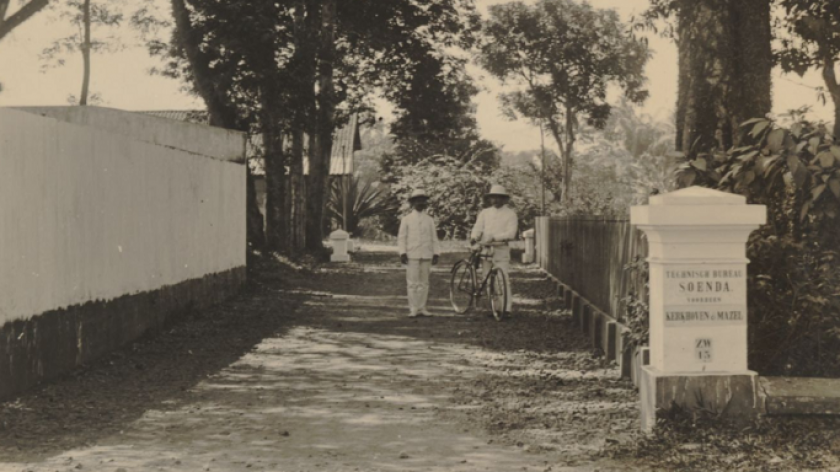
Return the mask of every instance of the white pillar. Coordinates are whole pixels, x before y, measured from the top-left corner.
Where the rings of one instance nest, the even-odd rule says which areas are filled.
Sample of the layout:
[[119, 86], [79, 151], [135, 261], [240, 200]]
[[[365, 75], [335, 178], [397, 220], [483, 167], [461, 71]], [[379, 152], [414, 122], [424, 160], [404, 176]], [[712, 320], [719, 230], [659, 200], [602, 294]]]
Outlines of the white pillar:
[[330, 234], [330, 240], [332, 243], [333, 252], [331, 256], [331, 262], [350, 262], [350, 257], [348, 253], [348, 248], [349, 234], [341, 229], [338, 229]]
[[742, 414], [755, 407], [755, 372], [749, 371], [747, 364], [747, 305], [745, 244], [750, 233], [766, 221], [766, 208], [762, 205], [747, 205], [743, 196], [697, 187], [651, 197], [649, 205], [631, 207], [631, 222], [645, 232], [649, 246], [650, 282], [650, 365], [643, 369], [641, 385], [643, 428], [649, 431], [655, 423], [656, 410], [674, 403], [689, 407], [694, 406], [698, 398], [703, 398], [707, 408], [727, 408], [728, 414]]
[[521, 234], [525, 241], [525, 250], [522, 256], [522, 263], [533, 263], [535, 259], [535, 233], [534, 229], [530, 229]]

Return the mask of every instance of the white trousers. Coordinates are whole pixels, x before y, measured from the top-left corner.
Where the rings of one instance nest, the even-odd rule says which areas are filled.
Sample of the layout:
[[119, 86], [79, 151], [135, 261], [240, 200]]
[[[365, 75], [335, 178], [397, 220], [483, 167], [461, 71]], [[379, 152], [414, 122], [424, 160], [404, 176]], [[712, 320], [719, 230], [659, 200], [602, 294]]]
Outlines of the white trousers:
[[432, 261], [428, 259], [409, 259], [406, 271], [407, 287], [408, 297], [410, 312], [414, 314], [426, 310], [429, 288], [429, 278]]
[[[494, 266], [502, 269], [507, 275], [506, 284], [507, 300], [505, 310], [507, 312], [511, 312], [513, 304], [512, 301], [513, 297], [512, 292], [512, 288], [510, 276], [510, 249], [507, 247], [494, 247], [493, 250], [492, 261]], [[483, 264], [482, 269], [482, 281], [486, 274], [485, 269], [486, 271], [489, 264]]]

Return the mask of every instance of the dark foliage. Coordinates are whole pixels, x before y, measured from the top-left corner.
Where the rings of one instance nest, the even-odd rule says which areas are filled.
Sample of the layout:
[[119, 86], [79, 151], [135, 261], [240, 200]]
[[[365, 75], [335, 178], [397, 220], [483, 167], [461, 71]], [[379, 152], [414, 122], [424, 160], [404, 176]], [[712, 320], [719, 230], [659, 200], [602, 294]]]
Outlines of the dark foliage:
[[766, 119], [753, 119], [741, 126], [756, 144], [734, 148], [728, 152], [701, 153], [683, 167], [681, 179], [683, 185], [698, 184], [744, 195], [750, 203], [767, 205], [769, 223], [750, 236], [747, 254], [751, 261], [748, 273], [749, 315], [749, 366], [764, 375], [778, 374], [820, 376], [840, 376], [840, 265], [840, 148], [825, 128], [805, 122], [797, 122], [787, 130]]

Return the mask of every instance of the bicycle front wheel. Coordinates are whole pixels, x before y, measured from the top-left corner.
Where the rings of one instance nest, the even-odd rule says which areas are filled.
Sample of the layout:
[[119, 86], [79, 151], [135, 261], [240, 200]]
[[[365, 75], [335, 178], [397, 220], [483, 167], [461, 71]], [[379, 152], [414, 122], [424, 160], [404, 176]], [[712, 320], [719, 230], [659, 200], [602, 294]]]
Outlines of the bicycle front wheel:
[[488, 280], [488, 294], [491, 304], [491, 309], [494, 317], [497, 321], [501, 321], [507, 305], [509, 295], [507, 289], [508, 285], [507, 280], [507, 274], [502, 270], [498, 268], [494, 268], [489, 275]]
[[455, 312], [462, 314], [468, 311], [472, 306], [474, 301], [476, 282], [476, 273], [474, 268], [467, 260], [463, 260], [456, 263], [451, 272], [450, 289], [450, 300]]

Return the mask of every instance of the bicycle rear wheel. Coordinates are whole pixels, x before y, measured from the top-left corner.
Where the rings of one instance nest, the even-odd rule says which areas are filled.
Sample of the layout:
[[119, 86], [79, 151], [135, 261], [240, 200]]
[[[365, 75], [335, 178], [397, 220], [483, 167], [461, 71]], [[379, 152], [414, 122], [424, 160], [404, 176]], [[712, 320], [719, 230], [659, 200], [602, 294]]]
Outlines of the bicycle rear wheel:
[[494, 317], [497, 321], [501, 321], [507, 305], [509, 295], [507, 292], [507, 274], [502, 270], [498, 268], [493, 268], [488, 278], [488, 296], [490, 300], [492, 313]]
[[474, 267], [466, 260], [462, 260], [455, 264], [451, 272], [450, 289], [450, 300], [455, 312], [462, 314], [468, 311], [472, 306], [474, 301], [476, 282], [476, 273]]

